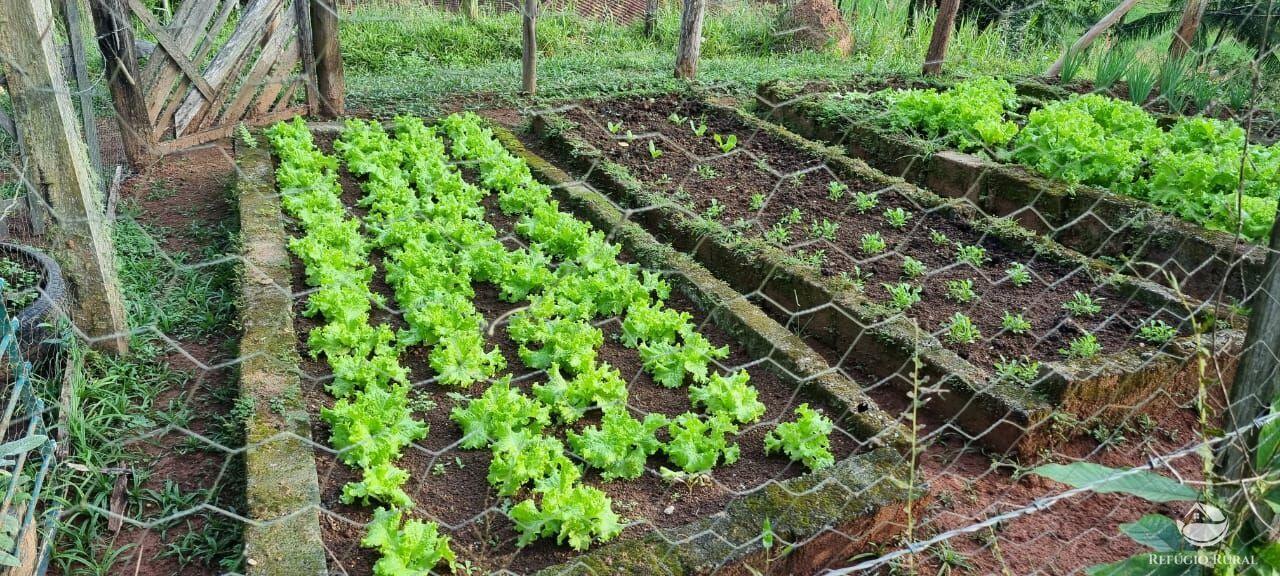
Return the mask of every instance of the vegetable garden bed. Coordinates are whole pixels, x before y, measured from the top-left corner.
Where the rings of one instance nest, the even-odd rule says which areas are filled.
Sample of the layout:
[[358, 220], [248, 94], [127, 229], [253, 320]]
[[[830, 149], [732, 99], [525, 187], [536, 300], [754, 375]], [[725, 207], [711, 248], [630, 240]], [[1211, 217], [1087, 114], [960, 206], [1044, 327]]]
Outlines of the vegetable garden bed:
[[[452, 116], [435, 132], [413, 119], [400, 119], [391, 138], [377, 124], [351, 123], [333, 146], [349, 173], [298, 123], [273, 127], [270, 136], [279, 157], [277, 180], [285, 210], [295, 221], [293, 286], [314, 286], [295, 300], [304, 400], [312, 413], [323, 518], [320, 523], [332, 573], [398, 573], [432, 568], [565, 572], [600, 570], [649, 573], [658, 562], [677, 572], [757, 562], [770, 571], [810, 572], [830, 566], [894, 534], [906, 509], [904, 441], [895, 421], [785, 329], [708, 272], [597, 205], [578, 208], [625, 246], [625, 251], [556, 204], [548, 188], [532, 181], [522, 161], [507, 152], [475, 116]], [[797, 547], [784, 560], [769, 555], [765, 533]], [[616, 538], [622, 541], [579, 556], [584, 549]]]
[[904, 184], [742, 113], [678, 96], [595, 102], [538, 117], [533, 124], [548, 147], [625, 206], [638, 209], [631, 216], [662, 238], [691, 253], [709, 269], [826, 350], [830, 361], [853, 370], [877, 392], [911, 389], [912, 351], [919, 350], [921, 379], [949, 391], [928, 406], [990, 446], [1030, 454], [1046, 447], [1061, 430], [1057, 411], [1081, 420], [1140, 409], [1157, 413], [1198, 388], [1194, 351], [1203, 348], [1229, 370], [1243, 336], [1221, 319], [1217, 330], [1195, 335], [1213, 317], [1206, 306], [1180, 299], [1160, 285], [1126, 276], [1020, 228], [1010, 220], [982, 218], [964, 205]]
[[[1089, 184], [1072, 184], [1044, 176], [1018, 164], [993, 161], [981, 150], [970, 153], [957, 150], [953, 139], [940, 145], [892, 125], [888, 111], [849, 113], [847, 100], [837, 102], [835, 94], [858, 94], [862, 92], [818, 91], [818, 87], [774, 82], [759, 86], [757, 113], [808, 138], [837, 144], [847, 153], [888, 174], [896, 175], [946, 197], [964, 198], [988, 215], [1013, 217], [1021, 224], [1084, 254], [1123, 263], [1128, 273], [1165, 284], [1170, 273], [1185, 293], [1206, 300], [1220, 293], [1243, 301], [1260, 282], [1265, 250], [1255, 244], [1237, 241], [1231, 234], [1207, 229], [1179, 217], [1175, 210]], [[1025, 97], [1015, 110], [1025, 113], [1044, 107], [1046, 102]], [[871, 83], [866, 88], [869, 92], [884, 88], [922, 88], [921, 84]], [[1183, 212], [1194, 212], [1193, 207], [1182, 207]]]

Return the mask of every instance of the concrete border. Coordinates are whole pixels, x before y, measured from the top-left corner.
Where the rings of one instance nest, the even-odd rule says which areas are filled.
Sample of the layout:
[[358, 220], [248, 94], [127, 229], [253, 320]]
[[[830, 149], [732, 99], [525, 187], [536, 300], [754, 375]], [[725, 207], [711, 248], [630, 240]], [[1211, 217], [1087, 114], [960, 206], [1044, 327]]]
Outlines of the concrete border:
[[[252, 403], [253, 411], [246, 423], [246, 494], [249, 520], [244, 535], [247, 572], [252, 576], [319, 576], [329, 573], [319, 523], [320, 496], [307, 410], [302, 401], [296, 331], [293, 324], [290, 256], [286, 249], [286, 232], [269, 155], [262, 149], [239, 150], [236, 192], [240, 208], [243, 269], [240, 300], [240, 320], [244, 331], [240, 344], [240, 399]], [[283, 401], [283, 411], [272, 409]]]
[[[838, 145], [847, 155], [864, 160], [872, 167], [948, 197], [965, 199], [988, 215], [1013, 217], [1024, 227], [1052, 236], [1055, 241], [1082, 253], [1134, 262], [1128, 272], [1160, 283], [1172, 263], [1183, 291], [1199, 299], [1212, 299], [1221, 287], [1223, 294], [1243, 300], [1251, 295], [1262, 279], [1266, 247], [1237, 241], [1231, 235], [1203, 228], [1162, 211], [1149, 203], [1092, 186], [1072, 186], [1040, 176], [1018, 165], [999, 163], [952, 150], [937, 152], [924, 142], [867, 121], [832, 118], [821, 109], [819, 93], [806, 93], [803, 88], [787, 82], [768, 82], [757, 87], [758, 116], [780, 124], [806, 138]], [[1043, 97], [1043, 85], [1022, 83], [1018, 90], [1032, 98]]]
[[[621, 166], [608, 160], [573, 133], [574, 123], [552, 112], [536, 116], [531, 126], [557, 154], [588, 175], [590, 182], [626, 206], [646, 207], [632, 216], [646, 228], [687, 253], [738, 290], [754, 290], [764, 284], [763, 293], [777, 302], [796, 302], [795, 310], [818, 310], [807, 322], [806, 330], [839, 349], [839, 343], [858, 342], [854, 356], [901, 390], [913, 387], [901, 370], [913, 360], [907, 350], [916, 349], [924, 365], [919, 374], [927, 383], [949, 391], [931, 400], [929, 407], [994, 449], [1031, 455], [1061, 440], [1049, 417], [1058, 409], [1124, 416], [1126, 409], [1161, 392], [1166, 398], [1172, 393], [1193, 391], [1200, 380], [1193, 353], [1207, 340], [1210, 353], [1230, 373], [1244, 335], [1233, 329], [1179, 339], [1155, 355], [1135, 349], [1093, 360], [1050, 363], [1036, 390], [989, 380], [986, 373], [964, 360], [902, 316], [883, 320], [879, 305], [817, 273], [785, 253], [762, 242], [737, 240], [722, 225], [711, 223], [672, 204], [670, 200], [650, 192]], [[720, 108], [737, 115], [746, 125], [770, 132], [798, 148], [822, 157], [833, 172], [893, 187], [922, 206], [936, 207], [1017, 249], [1082, 267], [1099, 282], [1108, 282], [1128, 296], [1177, 311], [1185, 311], [1186, 304], [1160, 285], [1116, 274], [1109, 266], [1081, 255], [1003, 219], [987, 218], [963, 201], [949, 201], [874, 170], [833, 150], [804, 140], [784, 129], [736, 110]], [[1168, 390], [1165, 383], [1172, 382], [1176, 388]]]

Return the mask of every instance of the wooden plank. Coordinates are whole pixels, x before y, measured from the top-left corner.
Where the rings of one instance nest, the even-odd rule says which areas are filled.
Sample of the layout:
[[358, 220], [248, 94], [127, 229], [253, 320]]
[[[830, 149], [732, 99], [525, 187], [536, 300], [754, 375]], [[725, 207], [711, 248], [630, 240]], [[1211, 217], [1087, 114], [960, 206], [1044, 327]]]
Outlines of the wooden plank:
[[115, 265], [115, 253], [109, 226], [105, 223], [100, 193], [76, 124], [75, 113], [57, 54], [50, 0], [0, 0], [0, 52], [13, 104], [24, 160], [28, 166], [27, 176], [35, 194], [50, 204], [52, 242], [75, 297], [68, 305], [75, 327], [89, 337], [90, 344], [101, 351], [127, 353], [129, 331]]
[[[148, 111], [154, 123], [180, 76], [181, 70], [168, 55], [166, 50], [160, 50], [159, 55], [153, 52], [143, 73], [143, 84], [149, 100]], [[175, 31], [174, 40], [180, 48], [182, 56], [189, 56], [197, 43], [203, 37], [208, 20], [220, 4], [218, 0], [201, 2], [185, 2], [181, 4], [170, 28]]]
[[[171, 76], [172, 84], [165, 89], [160, 104], [168, 101], [163, 110], [155, 116], [153, 137], [157, 139], [163, 138], [165, 133], [173, 128], [173, 116], [183, 101], [183, 97], [188, 86], [183, 75], [175, 73]], [[218, 17], [209, 29], [209, 33], [200, 35], [192, 61], [197, 62], [203, 62], [215, 45], [219, 35], [213, 31], [221, 31], [225, 26], [231, 15], [239, 6], [237, 1], [226, 1]]]
[[1056, 78], [1065, 64], [1068, 57], [1074, 54], [1080, 54], [1102, 33], [1122, 18], [1133, 8], [1138, 4], [1140, 0], [1123, 0], [1120, 4], [1092, 27], [1057, 59], [1046, 72], [1046, 76], [1050, 78]]
[[80, 101], [81, 130], [87, 146], [87, 150], [91, 165], [98, 169], [102, 167], [100, 144], [93, 110], [94, 86], [89, 77], [79, 7], [78, 0], [62, 0], [62, 14], [66, 25], [71, 57], [72, 70], [76, 80], [77, 93]]
[[212, 101], [215, 96], [213, 88], [207, 83], [201, 74], [187, 58], [182, 47], [164, 28], [145, 6], [138, 0], [127, 0], [129, 6], [151, 34], [155, 37], [161, 49], [168, 58], [177, 65], [203, 96], [208, 100]]
[[311, 22], [311, 15], [310, 4], [312, 0], [293, 0], [298, 25], [297, 34], [297, 41], [299, 45], [303, 63], [303, 69], [306, 80], [305, 84], [307, 96], [306, 100], [311, 114], [316, 114], [319, 109], [319, 94], [316, 82], [316, 69]]
[[293, 72], [300, 59], [300, 49], [296, 42], [285, 45], [285, 51], [275, 63], [270, 74], [263, 83], [262, 90], [255, 94], [254, 101], [239, 113], [248, 113], [256, 116], [270, 112], [277, 98], [290, 84], [302, 80]]
[[[200, 132], [223, 112], [232, 95], [238, 91], [244, 84], [242, 80], [258, 58], [259, 51], [257, 47], [262, 45], [269, 41], [281, 27], [281, 21], [286, 14], [291, 14], [292, 10], [285, 10], [283, 3], [278, 11], [271, 15], [262, 37], [254, 42], [256, 46], [247, 51], [241, 61], [234, 66], [227, 78], [219, 88], [216, 101], [200, 107], [182, 132]], [[175, 128], [175, 136], [179, 135]]]
[[174, 114], [174, 131], [176, 136], [181, 136], [191, 122], [204, 113], [219, 100], [221, 95], [225, 93], [229, 84], [234, 84], [235, 73], [244, 67], [244, 60], [250, 56], [258, 42], [263, 36], [268, 25], [277, 17], [283, 0], [250, 0], [245, 8], [242, 16], [230, 38], [218, 51], [205, 73], [206, 79], [216, 90], [215, 98], [207, 102], [197, 91], [189, 90], [182, 104]]
[[284, 11], [281, 16], [280, 24], [276, 27], [275, 32], [263, 47], [257, 60], [241, 85], [234, 99], [221, 114], [212, 114], [207, 116], [206, 122], [200, 128], [205, 129], [219, 122], [237, 122], [254, 99], [267, 76], [277, 65], [282, 63], [281, 59], [287, 49], [292, 46], [296, 49], [299, 43], [290, 31], [299, 22], [299, 16], [293, 11]]
[[[234, 133], [239, 124], [224, 124], [209, 130], [189, 134], [158, 144], [158, 150], [162, 153], [166, 154], [180, 151], [216, 140], [229, 137]], [[308, 111], [304, 105], [276, 111], [264, 116], [252, 118], [251, 122], [245, 123], [253, 126], [269, 124], [288, 119], [300, 114], [304, 114]]]
[[298, 89], [300, 83], [305, 80], [300, 76], [296, 76], [271, 108], [272, 113], [292, 106], [292, 102]]
[[0, 130], [7, 134], [9, 138], [16, 138], [16, 129], [13, 121], [4, 110], [0, 110]]

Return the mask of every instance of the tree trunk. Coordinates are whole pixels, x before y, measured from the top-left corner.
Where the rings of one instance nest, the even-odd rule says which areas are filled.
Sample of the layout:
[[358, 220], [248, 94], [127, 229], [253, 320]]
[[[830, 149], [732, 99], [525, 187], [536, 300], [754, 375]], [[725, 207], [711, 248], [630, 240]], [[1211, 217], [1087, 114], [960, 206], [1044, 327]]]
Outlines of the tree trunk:
[[466, 17], [472, 20], [478, 19], [479, 15], [479, 11], [478, 0], [462, 0], [461, 5], [462, 11]]
[[927, 75], [935, 75], [941, 73], [947, 50], [954, 26], [955, 21], [960, 5], [960, 0], [941, 0], [922, 72]]
[[320, 116], [332, 119], [342, 116], [345, 112], [345, 83], [343, 66], [339, 43], [338, 32], [339, 19], [336, 13], [336, 0], [314, 0], [310, 15], [316, 74], [317, 95], [320, 102], [319, 111]]
[[1053, 63], [1046, 72], [1046, 77], [1053, 78], [1058, 76], [1068, 57], [1074, 54], [1079, 54], [1084, 50], [1101, 34], [1125, 16], [1140, 0], [1123, 0], [1113, 11], [1104, 16], [1101, 20], [1092, 27]]
[[681, 21], [681, 26], [675, 71], [675, 77], [691, 81], [696, 77], [698, 61], [700, 56], [700, 47], [702, 40], [702, 27], [705, 14], [706, 0], [685, 0]]
[[538, 0], [524, 0], [522, 12], [523, 28], [522, 45], [523, 49], [522, 58], [522, 92], [528, 95], [536, 95], [537, 87], [537, 73], [536, 66], [537, 54], [536, 21], [538, 13]]
[[142, 86], [133, 34], [123, 2], [116, 0], [93, 0], [90, 5], [111, 97], [116, 113], [124, 150], [129, 161], [136, 166], [147, 163], [154, 159], [156, 142], [152, 135], [152, 127]]
[[1203, 17], [1207, 4], [1204, 0], [1189, 0], [1183, 13], [1178, 26], [1174, 33], [1170, 48], [1170, 59], [1179, 60], [1183, 58], [1191, 47]]
[[656, 32], [658, 17], [659, 4], [658, 0], [646, 0], [646, 4], [644, 16], [644, 35], [648, 38], [653, 38]]

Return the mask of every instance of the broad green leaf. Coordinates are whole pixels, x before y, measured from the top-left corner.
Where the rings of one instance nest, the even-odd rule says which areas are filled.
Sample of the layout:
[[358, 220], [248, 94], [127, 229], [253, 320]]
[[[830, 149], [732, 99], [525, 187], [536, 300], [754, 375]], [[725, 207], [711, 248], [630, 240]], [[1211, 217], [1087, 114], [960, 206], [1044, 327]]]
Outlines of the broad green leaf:
[[41, 435], [33, 435], [0, 445], [0, 456], [7, 456], [21, 454], [36, 449], [45, 443], [48, 437]]
[[[1263, 470], [1280, 469], [1280, 461], [1277, 461], [1277, 448], [1280, 448], [1280, 417], [1275, 417], [1260, 428], [1256, 456], [1256, 465], [1258, 469]], [[1280, 415], [1280, 399], [1278, 399], [1273, 406], [1271, 411], [1273, 415]]]
[[1174, 520], [1160, 514], [1149, 514], [1144, 516], [1136, 522], [1121, 524], [1119, 528], [1121, 532], [1127, 535], [1135, 541], [1159, 552], [1173, 552], [1182, 548], [1182, 537]]
[[[1200, 565], [1194, 561], [1181, 560], [1182, 564], [1176, 563], [1172, 560], [1180, 556], [1187, 556], [1194, 557], [1194, 552], [1182, 552], [1178, 553], [1150, 553], [1137, 555], [1111, 564], [1097, 565], [1086, 568], [1086, 573], [1090, 576], [1199, 576]], [[1155, 558], [1169, 559], [1157, 564]]]
[[1194, 488], [1157, 474], [1145, 471], [1131, 472], [1124, 470], [1086, 462], [1076, 462], [1067, 465], [1055, 464], [1048, 464], [1037, 467], [1031, 472], [1077, 488], [1087, 488], [1098, 493], [1123, 493], [1154, 502], [1196, 501], [1200, 495]]

